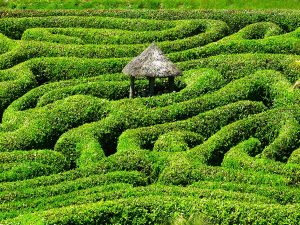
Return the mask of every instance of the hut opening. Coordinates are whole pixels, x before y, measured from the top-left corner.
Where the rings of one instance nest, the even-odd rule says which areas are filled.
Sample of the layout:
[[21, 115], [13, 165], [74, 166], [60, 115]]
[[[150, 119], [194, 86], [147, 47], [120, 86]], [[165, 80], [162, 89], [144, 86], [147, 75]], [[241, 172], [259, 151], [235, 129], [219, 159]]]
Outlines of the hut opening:
[[129, 97], [133, 99], [135, 92], [135, 79], [142, 78], [148, 78], [149, 82], [149, 96], [154, 96], [155, 78], [168, 78], [169, 88], [170, 92], [174, 90], [174, 81], [175, 77], [181, 75], [182, 72], [177, 68], [175, 64], [170, 61], [163, 53], [159, 47], [153, 42], [149, 47], [144, 50], [140, 55], [136, 57], [125, 66], [122, 72], [130, 76], [130, 86]]

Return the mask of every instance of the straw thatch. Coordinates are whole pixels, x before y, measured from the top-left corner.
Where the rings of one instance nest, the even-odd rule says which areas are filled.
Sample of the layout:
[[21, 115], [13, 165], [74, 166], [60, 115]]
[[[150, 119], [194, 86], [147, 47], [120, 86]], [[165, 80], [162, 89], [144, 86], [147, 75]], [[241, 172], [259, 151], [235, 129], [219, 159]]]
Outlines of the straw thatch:
[[160, 78], [165, 77], [174, 77], [180, 75], [181, 71], [171, 61], [165, 57], [163, 53], [156, 44], [153, 43], [139, 55], [126, 65], [122, 72], [126, 74], [136, 78], [145, 77], [156, 77]]
[[293, 86], [294, 89], [299, 89], [300, 87], [300, 81], [296, 81], [294, 85]]

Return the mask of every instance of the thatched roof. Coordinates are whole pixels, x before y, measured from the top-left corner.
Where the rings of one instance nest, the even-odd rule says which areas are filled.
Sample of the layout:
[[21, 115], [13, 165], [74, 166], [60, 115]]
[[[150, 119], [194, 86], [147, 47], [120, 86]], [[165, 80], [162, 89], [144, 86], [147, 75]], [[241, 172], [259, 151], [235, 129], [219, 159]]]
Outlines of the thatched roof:
[[175, 64], [173, 63], [167, 58], [156, 44], [152, 43], [149, 47], [142, 52], [142, 53], [127, 64], [122, 71], [122, 72], [126, 74], [137, 78], [142, 77], [169, 77], [181, 75], [181, 71], [177, 68]]
[[299, 90], [300, 86], [300, 81], [296, 81], [294, 85], [293, 86], [294, 89], [297, 89], [298, 88]]

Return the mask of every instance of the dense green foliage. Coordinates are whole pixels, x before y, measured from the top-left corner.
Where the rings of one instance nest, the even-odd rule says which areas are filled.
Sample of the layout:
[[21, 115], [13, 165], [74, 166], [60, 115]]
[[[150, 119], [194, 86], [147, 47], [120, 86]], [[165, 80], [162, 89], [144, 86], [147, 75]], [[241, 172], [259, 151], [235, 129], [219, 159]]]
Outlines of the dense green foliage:
[[[296, 11], [246, 11], [242, 12], [226, 11], [132, 11], [0, 11], [0, 193], [0, 224], [167, 224], [191, 218], [213, 224], [300, 224], [300, 106], [300, 90], [292, 87], [300, 78], [300, 13]], [[145, 78], [136, 80], [136, 98], [129, 99], [129, 77], [121, 73], [124, 66], [152, 42], [156, 43], [184, 73], [175, 79], [175, 91], [169, 92], [166, 79], [156, 79], [154, 96], [148, 97], [148, 82]]]
[[275, 0], [262, 1], [248, 0], [196, 0], [150, 0], [146, 1], [140, 0], [70, 0], [67, 1], [63, 0], [8, 0], [9, 1], [4, 0], [0, 6], [9, 8], [14, 9], [300, 9], [299, 0], [287, 0], [283, 1]]

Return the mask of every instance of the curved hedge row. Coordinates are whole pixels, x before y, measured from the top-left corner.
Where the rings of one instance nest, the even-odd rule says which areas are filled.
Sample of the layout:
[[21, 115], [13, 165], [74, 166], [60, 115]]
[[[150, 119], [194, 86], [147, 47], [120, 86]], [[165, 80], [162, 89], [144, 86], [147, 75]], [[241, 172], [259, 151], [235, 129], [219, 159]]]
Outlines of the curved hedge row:
[[[27, 29], [22, 35], [22, 40], [30, 40], [54, 42], [60, 43], [71, 44], [119, 44], [117, 45], [126, 44], [140, 44], [165, 41], [167, 40], [172, 41], [178, 39], [186, 38], [205, 31], [207, 28], [205, 21], [197, 20], [176, 21], [171, 25], [176, 26], [165, 30], [158, 31], [158, 29], [148, 31], [149, 27], [146, 25], [142, 25], [139, 20], [139, 24], [134, 24], [135, 28], [131, 26], [127, 30], [125, 26], [120, 26], [119, 29], [104, 26], [97, 29], [75, 28], [37, 28]], [[162, 27], [165, 21], [156, 21]], [[141, 32], [141, 27], [145, 27], [145, 31]], [[128, 24], [126, 21], [120, 24]], [[113, 25], [117, 26], [118, 22]]]
[[[249, 170], [264, 171], [277, 174], [282, 174], [288, 177], [295, 177], [296, 180], [299, 176], [299, 164], [290, 164], [292, 163], [285, 164], [271, 160], [262, 158], [254, 158], [250, 155], [256, 156], [263, 150], [259, 149], [261, 144], [259, 140], [255, 138], [250, 138], [231, 149], [226, 153], [222, 162], [222, 166], [235, 169], [242, 169]], [[271, 148], [270, 144], [267, 149]]]
[[[298, 220], [297, 212], [299, 209], [299, 205], [289, 206], [284, 206], [268, 204], [238, 203], [230, 201], [226, 201], [222, 204], [218, 204], [217, 200], [200, 200], [189, 197], [185, 198], [179, 197], [174, 197], [148, 196], [150, 197], [128, 198], [119, 200], [100, 202], [49, 210], [41, 213], [30, 214], [11, 220], [4, 221], [4, 224], [30, 224], [34, 223], [49, 224], [98, 224], [99, 222], [105, 224], [123, 223], [130, 224], [163, 223], [167, 221], [171, 221], [176, 216], [181, 213], [184, 215], [190, 215], [194, 213], [202, 213], [208, 217], [207, 220], [211, 220], [215, 223], [231, 224], [238, 221], [242, 223], [262, 223], [276, 224], [276, 222], [283, 223], [289, 223], [296, 224]], [[218, 213], [222, 210], [222, 214]]]
[[2, 152], [0, 154], [0, 172], [1, 170], [0, 178], [1, 182], [14, 181], [25, 179], [33, 178], [37, 176], [45, 175], [49, 175], [55, 173], [61, 172], [67, 169], [66, 158], [61, 154], [57, 152], [50, 150], [32, 150], [30, 151], [24, 151]]
[[[252, 114], [260, 112], [266, 108], [260, 103], [256, 103], [245, 101], [235, 103], [226, 105], [198, 115], [186, 120], [147, 127], [140, 128], [125, 131], [119, 138], [117, 150], [120, 151], [130, 151], [142, 149], [148, 149], [153, 147], [159, 151], [157, 142], [160, 141], [160, 145], [164, 144], [168, 144], [169, 140], [161, 140], [161, 138], [173, 131], [170, 135], [178, 141], [179, 137], [174, 135], [182, 130], [196, 133], [193, 136], [190, 133], [190, 138], [186, 140], [193, 142], [194, 136], [198, 135], [202, 136], [206, 139], [227, 124]], [[198, 145], [202, 142], [197, 140], [194, 145]]]
[[287, 31], [293, 30], [300, 25], [299, 12], [291, 10], [272, 10], [268, 11], [254, 10], [245, 10], [241, 11], [233, 10], [158, 10], [141, 10], [143, 11], [135, 10], [64, 10], [28, 10], [24, 11], [20, 10], [12, 10], [8, 11], [1, 11], [0, 18], [15, 17], [13, 18], [32, 17], [59, 16], [92, 16], [124, 18], [134, 18], [151, 19], [171, 21], [181, 19], [211, 19], [224, 21], [230, 26], [231, 32], [235, 32], [250, 24], [265, 21], [276, 23]]
[[173, 22], [165, 21], [146, 20], [136, 19], [117, 18], [107, 17], [92, 17], [70, 16], [64, 16], [60, 17], [54, 16], [47, 17], [43, 16], [44, 17], [14, 18], [1, 18], [1, 24], [0, 31], [7, 36], [14, 39], [20, 39], [25, 31], [31, 28], [42, 27], [46, 28], [49, 27], [67, 28], [70, 27], [95, 28], [118, 29], [141, 31], [162, 30], [174, 27], [177, 25]]
[[19, 200], [9, 204], [3, 204], [0, 210], [6, 211], [6, 213], [1, 215], [3, 220], [17, 215], [17, 209], [20, 213], [22, 209], [22, 213], [35, 212], [48, 209], [69, 206], [75, 204], [79, 201], [83, 204], [86, 204], [103, 200], [109, 200], [129, 198], [136, 197], [134, 198], [149, 196], [159, 196], [186, 197], [192, 196], [199, 199], [216, 199], [230, 201], [237, 201], [242, 200], [248, 203], [277, 203], [267, 197], [257, 196], [253, 194], [244, 193], [238, 194], [230, 191], [205, 189], [192, 187], [184, 188], [163, 186], [159, 185], [143, 187], [134, 187], [129, 184], [117, 184], [111, 185], [105, 185], [98, 187], [75, 191], [69, 194], [59, 195], [51, 197], [36, 197], [33, 199], [26, 200], [26, 209]]
[[[35, 57], [68, 57], [91, 58], [109, 58], [132, 57], [140, 53], [148, 46], [143, 39], [143, 44], [129, 44], [115, 45], [110, 37], [108, 46], [105, 42], [98, 45], [93, 45], [91, 44], [83, 45], [53, 43], [33, 41], [24, 41], [17, 45], [12, 51], [8, 52], [2, 57], [0, 57], [0, 68], [7, 68]], [[173, 38], [169, 41], [167, 37], [163, 38], [158, 44], [165, 53], [180, 51], [198, 46], [205, 45], [216, 40], [218, 40], [226, 35], [228, 31], [227, 25], [221, 21], [207, 20], [199, 20], [201, 21], [195, 22], [201, 29], [194, 30], [195, 34], [180, 39], [180, 35], [175, 38]], [[25, 19], [21, 19], [20, 23], [12, 24], [6, 24], [6, 19], [2, 19], [4, 20], [2, 31], [13, 38], [17, 38], [24, 30], [21, 29], [18, 34], [18, 28], [15, 26], [27, 27], [21, 21], [28, 21]], [[69, 20], [62, 18], [61, 20], [53, 19], [58, 25], [67, 26], [72, 26], [73, 24]], [[32, 18], [32, 22], [29, 22], [28, 26], [32, 23], [32, 27], [36, 23], [37, 25], [48, 22], [43, 21], [39, 21], [39, 18]], [[128, 24], [127, 26], [133, 27], [133, 24], [120, 20], [119, 24]], [[52, 35], [47, 35], [45, 40], [53, 41]], [[145, 36], [145, 39], [149, 38], [151, 39], [152, 32]], [[91, 29], [90, 33], [91, 37], [95, 37]], [[92, 21], [97, 21], [93, 17], [88, 19]], [[74, 37], [68, 37], [69, 41], [74, 39]], [[73, 22], [79, 20], [77, 18], [73, 18]], [[11, 28], [13, 34], [9, 33]], [[143, 26], [147, 27], [146, 22]], [[49, 24], [51, 27], [51, 18]], [[93, 26], [94, 22], [89, 26]], [[189, 26], [185, 26], [185, 28], [189, 28]], [[205, 28], [205, 32], [201, 31]], [[62, 39], [66, 39], [64, 35]], [[123, 27], [124, 30], [127, 27]]]

